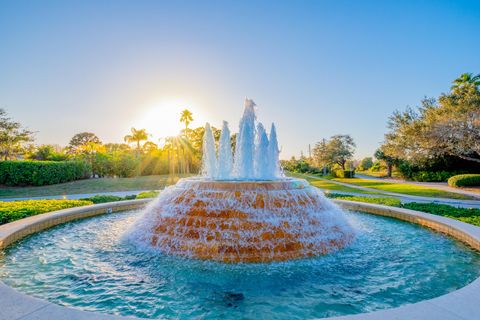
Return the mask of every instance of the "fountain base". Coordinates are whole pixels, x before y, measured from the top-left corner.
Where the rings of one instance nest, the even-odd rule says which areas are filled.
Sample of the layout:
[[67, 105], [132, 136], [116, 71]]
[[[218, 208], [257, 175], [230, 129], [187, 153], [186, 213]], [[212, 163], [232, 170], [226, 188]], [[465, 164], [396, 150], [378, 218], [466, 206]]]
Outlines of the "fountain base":
[[354, 236], [353, 231], [344, 219], [342, 212], [316, 189], [308, 184], [305, 180], [289, 179], [274, 181], [211, 181], [203, 179], [183, 179], [174, 186], [167, 188], [136, 225], [134, 232], [142, 242], [165, 253], [193, 258], [213, 260], [231, 263], [281, 261], [325, 254], [342, 248], [351, 242]]

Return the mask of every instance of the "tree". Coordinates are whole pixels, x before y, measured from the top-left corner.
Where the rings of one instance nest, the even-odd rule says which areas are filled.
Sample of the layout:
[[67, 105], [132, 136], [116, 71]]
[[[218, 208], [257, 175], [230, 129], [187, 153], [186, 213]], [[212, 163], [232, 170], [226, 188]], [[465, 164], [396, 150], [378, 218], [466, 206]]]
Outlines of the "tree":
[[379, 160], [384, 161], [387, 167], [387, 177], [392, 177], [392, 171], [393, 167], [398, 161], [398, 160], [390, 156], [389, 156], [380, 148], [381, 149], [377, 149], [374, 155], [377, 160]]
[[463, 73], [458, 78], [454, 80], [452, 85], [451, 88], [452, 92], [457, 94], [461, 94], [464, 92], [469, 92], [476, 91], [480, 85], [480, 74], [474, 75], [471, 73]]
[[366, 157], [362, 159], [358, 167], [360, 171], [361, 170], [366, 170], [370, 169], [373, 165], [373, 162], [372, 157]]
[[188, 125], [193, 121], [193, 114], [187, 109], [186, 109], [181, 112], [180, 122], [184, 123], [185, 124], [185, 128], [186, 130], [188, 129]]
[[455, 157], [476, 163], [480, 163], [480, 93], [478, 89], [480, 82], [479, 76], [473, 76], [469, 74], [464, 74], [454, 81], [452, 92], [442, 95], [437, 99], [424, 99], [421, 106], [416, 110], [409, 108], [403, 112], [396, 111], [389, 119], [388, 127], [389, 131], [385, 136], [385, 140], [381, 148], [386, 156], [407, 161], [417, 166], [431, 161], [440, 157]]
[[141, 144], [140, 146], [141, 141], [143, 141], [147, 140], [149, 135], [146, 131], [146, 129], [138, 129], [138, 130], [132, 127], [131, 130], [131, 134], [124, 137], [124, 141], [128, 143], [136, 143], [136, 149], [139, 154], [141, 150]]
[[148, 154], [154, 152], [158, 150], [158, 145], [150, 141], [146, 141], [142, 147], [143, 151]]
[[92, 149], [92, 145], [101, 145], [102, 143], [100, 139], [93, 133], [89, 132], [82, 132], [74, 135], [71, 139], [67, 148], [67, 152], [71, 154], [78, 154]]
[[331, 165], [338, 164], [344, 171], [346, 162], [352, 158], [354, 153], [354, 149], [356, 146], [353, 139], [350, 135], [333, 135], [328, 141], [324, 140], [316, 144], [313, 150], [314, 157], [317, 164], [324, 165]]
[[0, 108], [0, 156], [5, 160], [16, 158], [20, 154], [24, 151], [24, 147], [25, 143], [33, 141], [33, 132], [23, 128], [21, 124], [12, 120], [12, 119], [7, 116], [7, 112], [3, 109]]
[[39, 160], [62, 161], [67, 159], [67, 155], [61, 152], [58, 152], [61, 150], [59, 146], [51, 145], [43, 145], [36, 147], [36, 148], [29, 156], [30, 159]]

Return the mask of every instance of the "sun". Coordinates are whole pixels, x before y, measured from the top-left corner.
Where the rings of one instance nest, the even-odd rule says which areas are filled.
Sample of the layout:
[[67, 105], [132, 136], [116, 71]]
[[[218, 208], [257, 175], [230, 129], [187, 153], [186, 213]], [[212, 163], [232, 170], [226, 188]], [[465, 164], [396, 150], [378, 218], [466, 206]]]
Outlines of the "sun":
[[184, 124], [180, 122], [181, 112], [186, 109], [190, 110], [193, 114], [194, 121], [189, 126], [193, 129], [203, 119], [202, 114], [196, 106], [192, 102], [185, 99], [172, 99], [153, 103], [144, 107], [142, 112], [137, 119], [133, 122], [133, 126], [138, 129], [146, 129], [148, 133], [152, 135], [151, 140], [158, 144], [159, 140], [171, 136], [178, 135], [183, 128], [184, 130]]

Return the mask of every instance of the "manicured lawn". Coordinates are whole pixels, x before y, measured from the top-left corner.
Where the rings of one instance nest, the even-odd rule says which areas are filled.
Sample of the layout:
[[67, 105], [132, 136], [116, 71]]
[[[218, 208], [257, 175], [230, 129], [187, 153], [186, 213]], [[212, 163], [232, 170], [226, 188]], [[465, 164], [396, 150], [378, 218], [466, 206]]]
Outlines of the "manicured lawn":
[[304, 179], [314, 186], [324, 190], [333, 191], [346, 192], [366, 194], [381, 194], [379, 193], [366, 191], [352, 187], [344, 186], [323, 180], [319, 180], [314, 178], [309, 177], [303, 174], [295, 173], [288, 172], [287, 175], [293, 177]]
[[474, 199], [468, 196], [456, 193], [441, 190], [430, 187], [423, 186], [404, 183], [394, 183], [374, 180], [355, 178], [336, 178], [332, 180], [355, 185], [376, 189], [384, 191], [404, 194], [417, 196], [430, 197], [446, 198], [457, 199]]
[[105, 178], [81, 180], [60, 184], [37, 187], [8, 187], [4, 186], [0, 187], [0, 198], [27, 197], [46, 196], [50, 196], [68, 194], [96, 193], [105, 192], [137, 190], [155, 190], [160, 189], [168, 185], [175, 183], [182, 176], [164, 175], [157, 175], [155, 176], [144, 176], [129, 178]]
[[399, 199], [391, 197], [372, 197], [352, 196], [333, 193], [330, 193], [325, 195], [329, 198], [343, 200], [355, 201], [362, 202], [377, 204], [397, 207], [401, 206], [401, 203]]
[[[369, 176], [382, 178], [387, 177], [387, 171], [380, 171], [376, 172], [370, 171], [366, 170], [368, 171], [356, 171], [356, 173]], [[396, 177], [400, 177], [400, 175], [397, 171], [393, 171], [392, 173], [392, 177], [394, 178]]]

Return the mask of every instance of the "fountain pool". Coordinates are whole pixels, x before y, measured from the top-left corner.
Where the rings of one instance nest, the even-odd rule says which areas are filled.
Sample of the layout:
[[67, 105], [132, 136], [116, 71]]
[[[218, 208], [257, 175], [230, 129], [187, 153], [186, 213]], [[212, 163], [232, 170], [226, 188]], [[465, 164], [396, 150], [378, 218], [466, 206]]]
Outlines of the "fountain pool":
[[350, 246], [327, 255], [283, 262], [230, 264], [160, 254], [147, 246], [139, 247], [124, 236], [142, 211], [126, 211], [87, 219], [58, 226], [27, 238], [8, 248], [0, 259], [0, 279], [8, 285], [28, 294], [62, 305], [84, 310], [145, 318], [170, 319], [257, 319], [262, 317], [272, 319], [308, 319], [373, 311], [429, 299], [458, 289], [478, 277], [480, 272], [480, 256], [470, 248], [451, 238], [416, 225], [389, 218], [359, 213], [346, 213], [346, 220], [356, 231], [356, 240]]

